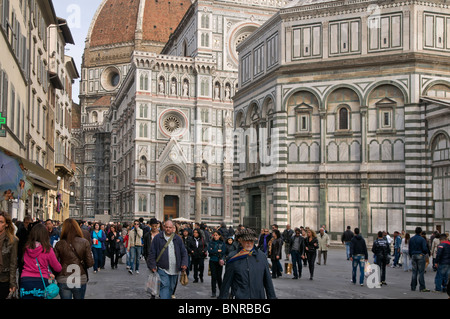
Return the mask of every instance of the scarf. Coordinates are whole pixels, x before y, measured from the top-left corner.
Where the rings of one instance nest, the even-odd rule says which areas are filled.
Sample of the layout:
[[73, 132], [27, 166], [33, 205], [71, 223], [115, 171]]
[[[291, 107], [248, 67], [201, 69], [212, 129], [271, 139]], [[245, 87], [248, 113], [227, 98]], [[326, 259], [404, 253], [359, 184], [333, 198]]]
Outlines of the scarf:
[[243, 249], [237, 253], [237, 254], [230, 258], [227, 262], [228, 263], [234, 262], [234, 261], [246, 258], [248, 256], [252, 256], [255, 251], [255, 248], [252, 248], [252, 250], [248, 251], [244, 249]]

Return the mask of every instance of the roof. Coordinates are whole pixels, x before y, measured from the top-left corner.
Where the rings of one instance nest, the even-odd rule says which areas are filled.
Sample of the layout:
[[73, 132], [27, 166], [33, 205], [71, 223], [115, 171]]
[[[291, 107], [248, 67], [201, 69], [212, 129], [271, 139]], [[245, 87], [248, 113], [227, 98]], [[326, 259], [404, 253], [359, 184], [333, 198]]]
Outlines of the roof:
[[191, 0], [147, 0], [142, 3], [146, 6], [141, 6], [141, 0], [103, 0], [92, 22], [90, 32], [88, 36], [90, 47], [104, 46], [134, 42], [136, 38], [136, 34], [142, 32], [142, 40], [145, 41], [165, 43], [180, 21], [191, 4]]

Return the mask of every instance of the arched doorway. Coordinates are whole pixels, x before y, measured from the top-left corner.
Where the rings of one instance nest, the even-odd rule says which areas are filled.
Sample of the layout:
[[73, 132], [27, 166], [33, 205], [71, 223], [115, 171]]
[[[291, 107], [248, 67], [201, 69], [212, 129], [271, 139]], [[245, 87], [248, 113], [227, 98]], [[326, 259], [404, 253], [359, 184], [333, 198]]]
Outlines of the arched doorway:
[[170, 195], [165, 195], [164, 198], [164, 205], [163, 210], [164, 220], [171, 220], [176, 218], [179, 217], [179, 198], [178, 196]]

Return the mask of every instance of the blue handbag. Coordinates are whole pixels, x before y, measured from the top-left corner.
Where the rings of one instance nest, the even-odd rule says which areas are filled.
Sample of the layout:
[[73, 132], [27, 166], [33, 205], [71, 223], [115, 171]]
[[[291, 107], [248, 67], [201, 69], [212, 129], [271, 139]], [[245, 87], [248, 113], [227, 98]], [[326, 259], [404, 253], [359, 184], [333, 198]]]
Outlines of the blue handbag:
[[36, 257], [37, 266], [38, 266], [42, 281], [43, 281], [44, 288], [45, 292], [44, 297], [46, 299], [54, 299], [59, 293], [59, 288], [57, 284], [52, 280], [52, 283], [46, 286], [45, 283], [44, 278], [43, 278], [39, 263], [37, 258]]

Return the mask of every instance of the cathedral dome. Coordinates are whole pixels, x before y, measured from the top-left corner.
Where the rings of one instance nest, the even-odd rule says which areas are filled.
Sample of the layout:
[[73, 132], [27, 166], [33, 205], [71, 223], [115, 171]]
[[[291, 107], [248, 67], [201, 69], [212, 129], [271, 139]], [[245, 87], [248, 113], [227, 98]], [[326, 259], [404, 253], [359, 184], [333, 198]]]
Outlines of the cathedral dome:
[[108, 46], [122, 44], [134, 44], [137, 39], [149, 43], [161, 43], [165, 44], [191, 4], [191, 0], [103, 0], [96, 13], [90, 27], [87, 40], [90, 47]]

